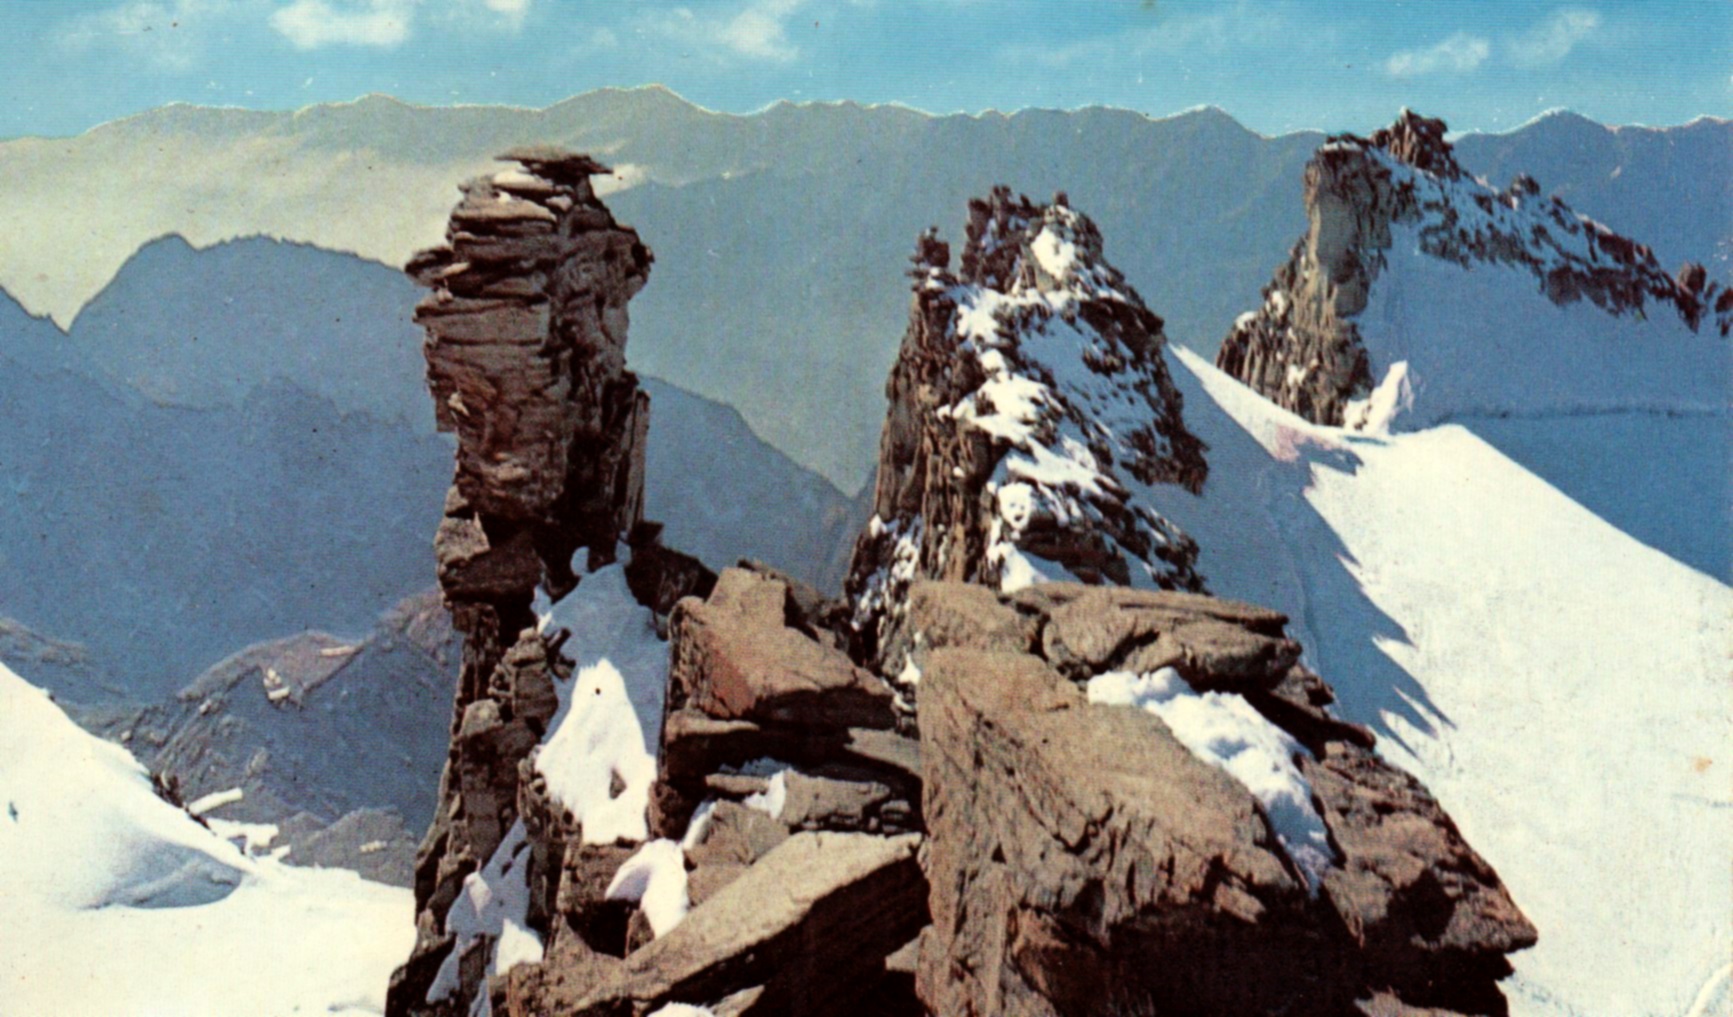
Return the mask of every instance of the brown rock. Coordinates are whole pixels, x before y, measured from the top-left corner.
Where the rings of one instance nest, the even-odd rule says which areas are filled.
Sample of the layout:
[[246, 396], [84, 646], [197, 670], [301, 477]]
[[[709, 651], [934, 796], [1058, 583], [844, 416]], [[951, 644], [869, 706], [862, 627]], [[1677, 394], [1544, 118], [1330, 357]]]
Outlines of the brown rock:
[[686, 851], [689, 863], [698, 867], [726, 864], [749, 866], [789, 838], [789, 831], [786, 826], [763, 812], [729, 801], [722, 801], [715, 804], [701, 837]]
[[[525, 762], [555, 713], [557, 660], [535, 632], [530, 606], [537, 586], [561, 596], [578, 582], [570, 565], [574, 552], [587, 547], [591, 565], [604, 563], [640, 520], [649, 401], [626, 368], [627, 303], [646, 282], [651, 257], [634, 232], [616, 223], [591, 191], [587, 175], [601, 168], [583, 155], [540, 149], [520, 151], [525, 169], [503, 190], [490, 177], [468, 183], [448, 225], [446, 246], [413, 257], [406, 271], [431, 291], [415, 310], [428, 335], [425, 351], [437, 424], [458, 437], [453, 484], [435, 542], [442, 592], [464, 646], [451, 745], [437, 818], [419, 853], [415, 873], [418, 943], [387, 1004], [392, 1017], [465, 1013], [483, 990], [486, 944], [462, 958], [458, 992], [439, 1006], [424, 1003], [428, 965], [452, 949], [442, 934], [447, 911], [468, 876], [486, 862], [512, 823], [521, 817], [530, 840], [526, 874], [531, 890], [530, 921], [545, 933], [619, 952], [625, 948], [625, 915], [599, 897], [616, 860], [605, 850], [577, 849], [574, 824], [546, 798], [545, 786]], [[502, 984], [501, 1007], [516, 1006]]]
[[[919, 977], [920, 995], [933, 1012], [951, 1014], [1079, 1014], [1109, 1012], [1250, 1013], [1276, 1010], [1277, 1001], [1322, 989], [1328, 941], [1259, 810], [1244, 788], [1179, 745], [1159, 720], [1138, 710], [1089, 706], [1077, 689], [1036, 657], [1021, 654], [943, 650], [933, 653], [924, 681], [921, 720], [929, 843], [926, 859], [933, 927], [923, 944]], [[1185, 964], [1150, 963], [1159, 956], [1185, 956]]]
[[786, 798], [779, 817], [780, 824], [790, 829], [807, 830], [879, 831], [883, 824], [880, 811], [896, 797], [890, 787], [873, 781], [842, 780], [791, 772], [785, 776]]
[[1502, 1002], [1492, 982], [1510, 972], [1504, 954], [1534, 945], [1537, 932], [1517, 907], [1491, 867], [1467, 845], [1448, 816], [1418, 781], [1356, 745], [1329, 743], [1317, 760], [1305, 759], [1302, 766], [1331, 839], [1342, 855], [1342, 863], [1325, 874], [1323, 892], [1369, 960], [1406, 998], [1479, 1012]]
[[832, 728], [893, 726], [892, 692], [883, 681], [851, 663], [846, 655], [782, 624], [787, 588], [781, 583], [732, 568], [723, 573], [709, 601], [686, 600], [677, 605], [670, 623], [673, 658], [670, 681], [679, 701], [714, 718], [793, 723]]
[[762, 985], [773, 1012], [809, 1014], [845, 1013], [855, 990], [879, 979], [884, 959], [921, 926], [925, 886], [915, 859], [918, 837], [881, 838], [863, 834], [803, 833], [790, 838], [664, 937], [627, 961], [635, 978], [634, 996], [651, 1004], [717, 999], [743, 985]]

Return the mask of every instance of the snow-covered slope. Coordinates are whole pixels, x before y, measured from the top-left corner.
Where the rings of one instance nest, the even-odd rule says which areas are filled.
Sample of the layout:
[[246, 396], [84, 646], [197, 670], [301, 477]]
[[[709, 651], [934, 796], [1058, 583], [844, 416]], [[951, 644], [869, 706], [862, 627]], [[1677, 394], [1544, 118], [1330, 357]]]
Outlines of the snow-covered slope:
[[[1724, 753], [1733, 696], [1725, 680], [1725, 652], [1733, 637], [1733, 595], [1726, 586], [1635, 540], [1460, 425], [1380, 436], [1312, 424], [1268, 402], [1190, 352], [1180, 351], [1172, 372], [1185, 397], [1187, 423], [1210, 447], [1211, 475], [1201, 498], [1171, 486], [1153, 489], [1159, 510], [1195, 536], [1211, 591], [1285, 609], [1313, 667], [1332, 679], [1343, 717], [1375, 727], [1385, 755], [1423, 779], [1499, 872], [1540, 932], [1539, 946], [1513, 957], [1517, 973], [1506, 985], [1515, 1014], [1542, 1017], [1727, 1013], [1727, 961], [1732, 947], [1725, 864], [1733, 852], [1733, 805]], [[1656, 421], [1647, 446], [1625, 449], [1631, 455], [1663, 460], [1676, 435]], [[1532, 430], [1575, 426], [1574, 418], [1524, 420]], [[1571, 430], [1534, 447], [1568, 452]]]
[[47, 696], [0, 663], [0, 894], [8, 914], [0, 925], [0, 1014], [106, 1017], [127, 1014], [257, 1017], [298, 1013], [379, 1013], [391, 967], [405, 955], [414, 936], [409, 892], [363, 881], [351, 871], [292, 869], [273, 857], [251, 854], [221, 834], [248, 832], [212, 821], [217, 833], [155, 795], [142, 768], [124, 749], [81, 732]]
[[1713, 269], [1690, 263], [1671, 272], [1645, 242], [1613, 232], [1522, 175], [1501, 191], [1466, 171], [1440, 122], [1405, 111], [1395, 124], [1366, 138], [1340, 136], [1321, 147], [1305, 172], [1305, 205], [1310, 227], [1277, 270], [1260, 306], [1238, 317], [1215, 362], [1227, 372], [1305, 419], [1379, 434], [1459, 423], [1571, 497], [1639, 539], [1710, 575], [1733, 579], [1728, 453], [1733, 450], [1733, 292]]
[[[1423, 219], [1395, 225], [1366, 307], [1355, 320], [1377, 378], [1405, 362], [1413, 400], [1411, 427], [1465, 416], [1557, 414], [1637, 409], [1712, 410], [1726, 403], [1732, 347], [1710, 319], [1692, 330], [1672, 303], [1643, 292], [1633, 305], [1619, 306], [1617, 291], [1607, 297], [1613, 308], [1598, 306], [1599, 294], [1559, 296], [1544, 292], [1550, 281], [1576, 274], [1637, 274], [1604, 254], [1609, 236], [1570, 214], [1517, 191], [1493, 202], [1494, 193], [1473, 181], [1442, 181], [1387, 159], [1393, 171], [1422, 192]], [[1554, 241], [1521, 252], [1540, 263], [1535, 266], [1463, 256], [1462, 264], [1439, 255], [1434, 237], [1444, 224], [1490, 248], [1502, 238], [1553, 228]], [[1671, 288], [1673, 279], [1655, 271], [1659, 279], [1640, 279]], [[1565, 233], [1560, 223], [1579, 226], [1575, 233]]]

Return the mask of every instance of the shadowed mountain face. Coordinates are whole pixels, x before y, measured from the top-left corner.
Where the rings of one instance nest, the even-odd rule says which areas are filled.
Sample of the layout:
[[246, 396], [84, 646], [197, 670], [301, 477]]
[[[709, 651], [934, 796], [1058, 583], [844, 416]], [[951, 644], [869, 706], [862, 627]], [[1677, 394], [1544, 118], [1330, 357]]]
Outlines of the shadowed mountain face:
[[[433, 581], [421, 529], [437, 518], [442, 474], [449, 455], [441, 439], [357, 414], [342, 416], [332, 402], [279, 382], [256, 388], [237, 404], [200, 410], [161, 406], [69, 371], [40, 373], [0, 360], [0, 429], [8, 438], [0, 459], [0, 605], [26, 626], [88, 647], [98, 671], [121, 683], [115, 689], [137, 699], [167, 693], [216, 660], [251, 642], [315, 626], [349, 634], [365, 631], [382, 608]], [[96, 693], [88, 689], [56, 689], [76, 699]]]
[[[426, 536], [440, 512], [451, 460], [450, 442], [433, 433], [418, 331], [406, 323], [416, 290], [399, 271], [354, 257], [255, 237], [199, 251], [172, 237], [148, 246], [85, 311], [68, 334], [0, 298], [0, 619], [12, 619], [6, 660], [28, 678], [73, 699], [156, 699], [245, 645], [314, 628], [357, 637], [388, 607], [434, 583]], [[733, 409], [659, 382], [646, 383], [653, 396], [649, 509], [666, 523], [669, 542], [717, 566], [753, 556], [808, 579], [838, 583], [860, 512], [839, 491], [758, 438]]]
[[[19, 226], [0, 240], [0, 283], [30, 307], [67, 322], [141, 244], [167, 233], [182, 233], [198, 246], [252, 233], [286, 237], [395, 264], [438, 240], [456, 181], [488, 168], [493, 154], [515, 144], [545, 141], [599, 154], [617, 171], [600, 189], [660, 256], [659, 275], [633, 307], [635, 369], [737, 408], [755, 432], [845, 491], [855, 491], [872, 463], [884, 373], [890, 366], [907, 307], [899, 281], [882, 268], [903, 258], [907, 239], [997, 183], [1042, 199], [1063, 188], [1111, 237], [1108, 253], [1165, 319], [1174, 342], [1211, 354], [1234, 314], [1248, 306], [1301, 228], [1300, 171], [1321, 136], [1259, 137], [1215, 109], [1160, 119], [1105, 109], [936, 117], [897, 107], [779, 104], [747, 117], [705, 112], [661, 88], [591, 92], [543, 110], [414, 107], [380, 97], [288, 114], [171, 106], [69, 138], [0, 142], [0, 217]], [[1612, 129], [1555, 116], [1506, 135], [1465, 137], [1464, 163], [1500, 182], [1525, 169], [1584, 211], [1650, 243], [1668, 267], [1688, 258], [1716, 267], [1733, 213], [1733, 198], [1721, 183], [1733, 125], [1714, 120], [1666, 130]], [[173, 160], [137, 157], [160, 149], [177, 153]]]
[[871, 512], [866, 502], [848, 499], [822, 476], [803, 468], [756, 435], [733, 407], [697, 396], [653, 378], [641, 378], [641, 387], [651, 395], [651, 420], [646, 469], [646, 515], [665, 524], [664, 542], [719, 569], [746, 557], [762, 561], [828, 589], [840, 588], [854, 540]]
[[160, 403], [193, 407], [231, 406], [262, 382], [281, 381], [331, 399], [342, 412], [365, 412], [383, 422], [403, 421], [422, 434], [432, 429], [432, 411], [421, 381], [420, 335], [408, 318], [415, 299], [414, 285], [402, 275], [351, 255], [254, 237], [196, 250], [177, 234], [147, 243], [80, 313], [69, 331], [70, 343], [107, 376]]

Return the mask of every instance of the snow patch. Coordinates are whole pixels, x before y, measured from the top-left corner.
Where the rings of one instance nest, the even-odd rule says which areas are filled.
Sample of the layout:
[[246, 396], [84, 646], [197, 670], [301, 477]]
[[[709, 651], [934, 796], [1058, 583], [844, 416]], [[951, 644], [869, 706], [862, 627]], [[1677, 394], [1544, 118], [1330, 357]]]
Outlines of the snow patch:
[[1349, 430], [1376, 435], [1386, 435], [1390, 433], [1392, 422], [1401, 414], [1412, 408], [1414, 399], [1413, 389], [1409, 379], [1407, 361], [1399, 361], [1391, 366], [1382, 380], [1366, 399], [1347, 401], [1344, 410], [1344, 426]]
[[660, 937], [678, 925], [690, 909], [687, 885], [686, 859], [681, 843], [667, 839], [657, 839], [646, 843], [621, 865], [607, 888], [605, 899], [637, 902], [648, 920], [654, 935]]
[[1284, 848], [1305, 877], [1310, 891], [1316, 894], [1323, 875], [1333, 862], [1323, 821], [1313, 806], [1311, 789], [1295, 762], [1296, 757], [1309, 754], [1287, 732], [1273, 724], [1238, 694], [1217, 692], [1199, 694], [1171, 667], [1148, 673], [1110, 672], [1093, 677], [1087, 684], [1088, 702], [1139, 708], [1161, 718], [1177, 738], [1196, 757], [1230, 774], [1258, 799]]
[[569, 634], [560, 651], [578, 670], [572, 681], [555, 683], [559, 706], [540, 747], [535, 750], [533, 767], [547, 779], [550, 796], [581, 821], [584, 843], [644, 840], [648, 833], [645, 811], [657, 768], [646, 732], [659, 732], [667, 677], [667, 646], [656, 636], [652, 612], [635, 602], [625, 581], [623, 565], [615, 564], [582, 577], [577, 588], [554, 604], [538, 590], [537, 612], [541, 631], [563, 629]]
[[647, 836], [646, 807], [657, 771], [627, 694], [624, 680], [612, 663], [604, 660], [579, 672], [572, 683], [562, 683], [560, 708], [543, 744], [535, 751], [533, 768], [546, 778], [550, 798], [573, 813], [582, 826], [583, 843], [604, 844], [622, 840], [642, 840]]
[[208, 794], [197, 799], [186, 806], [187, 811], [195, 816], [202, 816], [218, 808], [244, 800], [244, 789], [236, 787], [225, 790]]
[[[513, 964], [541, 960], [543, 943], [526, 927], [529, 898], [527, 871], [530, 849], [521, 819], [513, 825], [481, 871], [466, 876], [461, 891], [446, 916], [446, 931], [456, 936], [456, 944], [444, 960], [425, 996], [428, 1003], [437, 1003], [450, 998], [460, 985], [460, 961], [478, 938], [491, 940], [487, 979], [510, 970]], [[485, 993], [477, 1001], [485, 1000]]]
[[1058, 280], [1065, 280], [1077, 267], [1077, 247], [1073, 242], [1060, 236], [1051, 228], [1042, 230], [1031, 243], [1030, 248], [1043, 270]]
[[786, 803], [787, 795], [787, 778], [789, 770], [783, 769], [771, 776], [765, 790], [747, 796], [741, 803], [746, 807], [760, 811], [774, 819], [779, 819]]

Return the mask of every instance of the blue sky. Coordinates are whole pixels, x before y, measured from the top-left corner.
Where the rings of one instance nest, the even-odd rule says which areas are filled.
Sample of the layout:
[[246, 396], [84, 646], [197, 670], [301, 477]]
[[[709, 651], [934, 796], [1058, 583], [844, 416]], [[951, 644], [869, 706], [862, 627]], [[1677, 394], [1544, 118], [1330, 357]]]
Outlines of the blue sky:
[[1567, 107], [1606, 122], [1668, 124], [1733, 112], [1733, 0], [1590, 0], [1574, 3], [1479, 0], [1266, 0], [397, 0], [0, 0], [0, 136], [72, 134], [121, 116], [173, 101], [282, 110], [382, 91], [419, 104], [498, 103], [539, 106], [600, 86], [662, 83], [707, 107], [745, 113], [780, 98], [894, 101], [938, 112], [1109, 104], [1159, 115], [1202, 104], [1219, 104], [1255, 130], [1370, 130], [1405, 105], [1448, 119], [1454, 129], [1504, 130], [1550, 108]]

